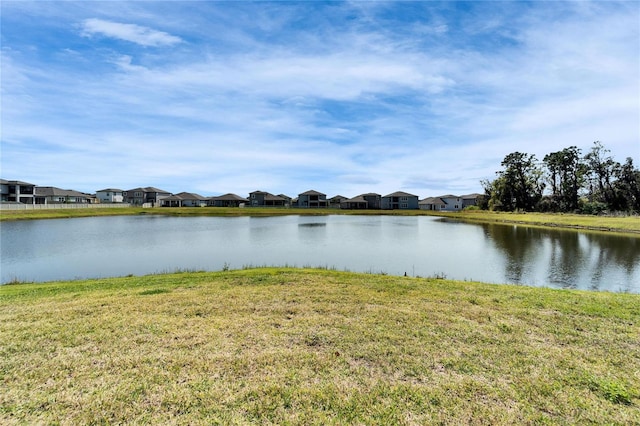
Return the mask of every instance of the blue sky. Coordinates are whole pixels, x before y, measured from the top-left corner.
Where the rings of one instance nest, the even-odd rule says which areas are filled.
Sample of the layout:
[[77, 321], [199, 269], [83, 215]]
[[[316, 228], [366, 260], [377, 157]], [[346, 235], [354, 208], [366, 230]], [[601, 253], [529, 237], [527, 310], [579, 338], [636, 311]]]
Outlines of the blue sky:
[[586, 151], [599, 139], [621, 163], [628, 156], [640, 162], [640, 2], [616, 2], [302, 2], [70, 1], [1, 1], [1, 98], [1, 177], [91, 192], [108, 187], [124, 189], [150, 185], [173, 192], [189, 191], [208, 196], [231, 192], [244, 196], [257, 189], [294, 196], [311, 188], [332, 195], [354, 196], [365, 192], [390, 193], [401, 189], [421, 197], [482, 192], [480, 179], [493, 178], [506, 154], [519, 150], [538, 157], [574, 145]]

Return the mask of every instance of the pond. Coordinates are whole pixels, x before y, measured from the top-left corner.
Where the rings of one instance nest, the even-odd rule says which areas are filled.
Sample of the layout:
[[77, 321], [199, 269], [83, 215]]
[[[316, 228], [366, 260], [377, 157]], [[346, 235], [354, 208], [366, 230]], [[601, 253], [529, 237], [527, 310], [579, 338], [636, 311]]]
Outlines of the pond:
[[536, 286], [640, 293], [640, 238], [624, 235], [522, 227], [512, 225], [464, 223], [442, 218], [419, 216], [299, 216], [263, 217], [176, 217], [148, 215], [0, 222], [1, 283], [13, 281], [43, 281], [135, 275], [182, 270], [216, 270], [260, 266], [322, 267], [360, 272], [470, 280], [492, 283], [513, 283]]

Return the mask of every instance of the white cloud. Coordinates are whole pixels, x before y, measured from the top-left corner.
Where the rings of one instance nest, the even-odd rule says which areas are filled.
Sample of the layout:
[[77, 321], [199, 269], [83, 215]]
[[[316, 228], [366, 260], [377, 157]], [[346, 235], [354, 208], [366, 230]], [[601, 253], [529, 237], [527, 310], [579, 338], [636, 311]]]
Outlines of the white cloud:
[[90, 37], [98, 34], [103, 36], [127, 41], [144, 46], [151, 46], [155, 47], [162, 46], [170, 46], [182, 42], [181, 38], [170, 34], [134, 24], [129, 24], [114, 22], [93, 18], [84, 20], [82, 24], [82, 35], [86, 37]]
[[[533, 4], [514, 22], [482, 3], [475, 6], [491, 25], [479, 24], [469, 29], [436, 7], [431, 20], [418, 16], [404, 27], [377, 14], [393, 12], [397, 4], [372, 5], [355, 24], [334, 25], [335, 8], [313, 6], [313, 16], [299, 15], [308, 5], [296, 2], [295, 9], [267, 4], [197, 3], [197, 16], [166, 3], [128, 3], [139, 14], [123, 15], [116, 8], [89, 15], [109, 19], [64, 18], [69, 22], [83, 22], [83, 35], [124, 39], [143, 46], [169, 46], [183, 39], [142, 26], [116, 23], [127, 19], [188, 37], [190, 44], [156, 54], [152, 49], [89, 49], [66, 39], [56, 47], [62, 52], [72, 49], [74, 54], [54, 64], [9, 43], [3, 50], [2, 78], [3, 100], [13, 108], [3, 112], [3, 177], [30, 179], [20, 172], [26, 170], [43, 183], [89, 191], [98, 187], [152, 185], [173, 191], [198, 191], [206, 195], [230, 191], [244, 195], [256, 189], [293, 194], [311, 188], [327, 193], [351, 196], [364, 192], [388, 193], [402, 189], [422, 196], [480, 191], [479, 179], [493, 176], [505, 155], [516, 150], [542, 155], [573, 145], [588, 149], [592, 141], [600, 138], [620, 162], [628, 155], [637, 155], [640, 138], [637, 11], [630, 13], [607, 7], [597, 18], [570, 11], [583, 5], [562, 3], [565, 14], [554, 13], [554, 4]], [[345, 5], [353, 15], [366, 4]], [[57, 180], [61, 169], [77, 171], [64, 176], [68, 181]], [[252, 8], [262, 9], [258, 22], [253, 22]], [[493, 31], [508, 34], [494, 43]], [[84, 177], [81, 184], [74, 185], [75, 175]], [[503, 6], [520, 9], [516, 3]], [[275, 13], [280, 7], [290, 13]]]

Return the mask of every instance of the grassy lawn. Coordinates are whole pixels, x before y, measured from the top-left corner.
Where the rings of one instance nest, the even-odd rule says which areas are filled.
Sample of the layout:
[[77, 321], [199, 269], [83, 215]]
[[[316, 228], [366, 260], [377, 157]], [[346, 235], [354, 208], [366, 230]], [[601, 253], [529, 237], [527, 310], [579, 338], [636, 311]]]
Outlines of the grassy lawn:
[[85, 424], [108, 423], [177, 424], [415, 424], [640, 424], [640, 295], [573, 291], [300, 269], [263, 268], [211, 273], [189, 273], [38, 284], [7, 285], [0, 287], [0, 424]]
[[446, 216], [452, 217], [468, 221], [506, 223], [516, 223], [526, 225], [577, 228], [606, 231], [640, 232], [640, 216], [628, 216], [624, 217], [569, 214], [539, 213], [519, 213], [495, 212], [475, 210], [446, 214]]
[[640, 233], [640, 216], [615, 217], [611, 216], [598, 216], [567, 214], [520, 213], [494, 212], [476, 210], [451, 213], [442, 213], [419, 210], [350, 210], [328, 209], [280, 208], [188, 208], [143, 208], [128, 207], [100, 209], [100, 208], [45, 210], [24, 210], [16, 211], [4, 210], [0, 211], [0, 221], [13, 220], [63, 218], [117, 215], [134, 215], [153, 214], [179, 216], [265, 216], [290, 215], [328, 215], [332, 214], [351, 215], [418, 215], [441, 216], [467, 221], [491, 223], [514, 223], [531, 226], [560, 227], [619, 232]]

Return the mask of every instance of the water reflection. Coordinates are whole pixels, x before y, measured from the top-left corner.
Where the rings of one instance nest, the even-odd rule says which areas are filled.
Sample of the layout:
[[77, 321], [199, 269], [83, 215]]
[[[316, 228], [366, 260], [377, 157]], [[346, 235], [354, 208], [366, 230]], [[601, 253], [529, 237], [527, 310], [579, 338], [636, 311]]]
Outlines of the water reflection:
[[[507, 261], [505, 265], [505, 275], [509, 281], [516, 283], [534, 281], [541, 276], [551, 285], [563, 288], [582, 288], [599, 289], [603, 281], [608, 279], [603, 273], [622, 275], [622, 279], [616, 280], [621, 284], [618, 290], [631, 292], [638, 283], [633, 281], [637, 278], [640, 261], [640, 239], [601, 233], [583, 233], [578, 231], [520, 227], [500, 224], [483, 224], [484, 234], [503, 254]], [[619, 265], [612, 271], [611, 265]]]
[[11, 280], [36, 281], [155, 273], [179, 269], [218, 270], [226, 266], [233, 268], [268, 265], [323, 266], [360, 272], [382, 272], [394, 275], [428, 276], [441, 275], [453, 279], [601, 290], [640, 292], [640, 238], [621, 235], [520, 227], [501, 224], [471, 224], [440, 218], [408, 216], [298, 216], [217, 218], [209, 217], [189, 218], [146, 216], [125, 216], [63, 220], [0, 222], [0, 270], [3, 283]]

